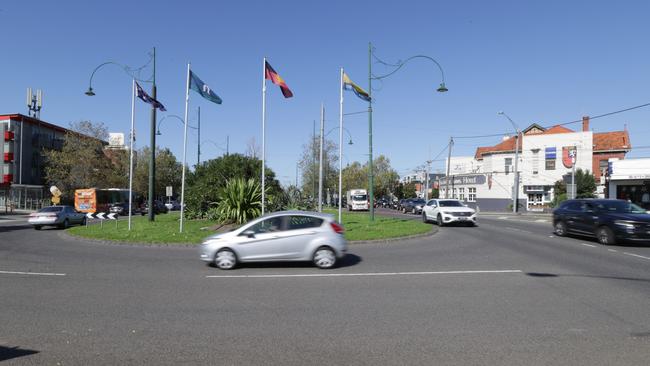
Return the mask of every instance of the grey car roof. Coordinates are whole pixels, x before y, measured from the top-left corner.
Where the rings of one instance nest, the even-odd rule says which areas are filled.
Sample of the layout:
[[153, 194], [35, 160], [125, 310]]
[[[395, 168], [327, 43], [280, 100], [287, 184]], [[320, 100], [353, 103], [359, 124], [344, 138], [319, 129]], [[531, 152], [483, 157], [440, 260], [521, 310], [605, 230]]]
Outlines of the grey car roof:
[[301, 215], [317, 217], [330, 220], [334, 218], [332, 214], [309, 211], [292, 210], [290, 211], [278, 211], [266, 214], [259, 218], [263, 218], [280, 216], [297, 215]]

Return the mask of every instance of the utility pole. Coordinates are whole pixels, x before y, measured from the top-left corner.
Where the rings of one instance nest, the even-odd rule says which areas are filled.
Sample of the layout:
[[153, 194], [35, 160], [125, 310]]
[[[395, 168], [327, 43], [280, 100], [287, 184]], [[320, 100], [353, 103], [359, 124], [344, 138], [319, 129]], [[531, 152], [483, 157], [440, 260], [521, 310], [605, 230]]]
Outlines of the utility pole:
[[571, 158], [572, 162], [572, 168], [571, 187], [572, 185], [571, 191], [571, 195], [570, 199], [574, 199], [576, 198], [577, 188], [575, 185], [575, 167], [577, 151], [577, 148], [574, 144], [574, 148], [573, 155]]
[[424, 198], [425, 196], [425, 201], [428, 201], [429, 180], [429, 176], [430, 166], [432, 162], [432, 160], [427, 160], [426, 163], [427, 164], [425, 174], [425, 191]]
[[[148, 220], [153, 222], [155, 218], [154, 209], [155, 185], [155, 162], [156, 140], [156, 107], [152, 104], [151, 108], [150, 139], [151, 150], [149, 168], [148, 206]], [[155, 101], [157, 98], [156, 77], [156, 49], [154, 46], [153, 51], [153, 67], [152, 90], [151, 96]]]
[[315, 133], [316, 129], [315, 124], [315, 120], [313, 120], [313, 125], [312, 144], [311, 149], [312, 147], [312, 175], [311, 173], [312, 179], [312, 198], [316, 200], [316, 145], [316, 137]]
[[369, 57], [368, 92], [370, 99], [368, 102], [368, 109], [369, 143], [369, 159], [368, 166], [369, 196], [370, 202], [369, 200], [370, 221], [373, 222], [374, 220], [374, 183], [373, 160], [373, 145], [372, 122], [372, 73], [371, 69], [372, 65], [372, 45], [369, 41]]
[[515, 154], [514, 177], [515, 181], [513, 187], [514, 187], [513, 198], [513, 213], [518, 213], [518, 205], [519, 183], [519, 177], [518, 162], [519, 158], [520, 140], [520, 132], [518, 128], [516, 130], [515, 142], [516, 140], [515, 149]]
[[447, 170], [445, 180], [446, 185], [445, 190], [445, 198], [449, 198], [449, 190], [450, 170], [450, 162], [453, 144], [453, 137], [450, 137], [450, 139], [448, 149]]
[[227, 139], [226, 143], [227, 141], [226, 154], [228, 157], [229, 153], [229, 135], [227, 135]]

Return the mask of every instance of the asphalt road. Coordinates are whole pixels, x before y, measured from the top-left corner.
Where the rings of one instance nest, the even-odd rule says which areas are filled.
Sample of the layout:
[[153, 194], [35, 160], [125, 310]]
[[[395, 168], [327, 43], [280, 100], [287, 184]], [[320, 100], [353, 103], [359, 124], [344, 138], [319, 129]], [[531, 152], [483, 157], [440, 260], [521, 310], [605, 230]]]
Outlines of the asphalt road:
[[219, 271], [198, 261], [196, 248], [146, 247], [99, 244], [66, 238], [59, 230], [36, 231], [27, 226], [0, 226], [0, 360], [7, 364], [93, 365], [138, 364], [300, 365], [648, 365], [650, 351], [650, 247], [603, 247], [589, 239], [553, 237], [550, 224], [524, 218], [482, 216], [479, 227], [443, 227], [436, 235], [420, 239], [379, 244], [351, 245], [351, 253], [338, 269], [322, 271], [305, 264], [248, 265], [232, 271]]

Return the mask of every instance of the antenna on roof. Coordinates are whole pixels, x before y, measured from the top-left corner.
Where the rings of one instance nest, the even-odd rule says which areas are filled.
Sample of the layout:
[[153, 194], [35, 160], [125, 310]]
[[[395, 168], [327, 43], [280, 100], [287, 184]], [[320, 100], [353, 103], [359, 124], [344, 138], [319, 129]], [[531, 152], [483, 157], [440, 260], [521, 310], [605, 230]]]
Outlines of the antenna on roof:
[[40, 111], [42, 107], [42, 103], [43, 95], [42, 91], [39, 89], [36, 90], [36, 93], [33, 93], [32, 88], [27, 88], [27, 97], [26, 101], [29, 112], [28, 113], [29, 116], [40, 120]]
[[628, 131], [627, 127], [627, 123], [624, 123], [624, 131], [628, 132], [626, 131]]

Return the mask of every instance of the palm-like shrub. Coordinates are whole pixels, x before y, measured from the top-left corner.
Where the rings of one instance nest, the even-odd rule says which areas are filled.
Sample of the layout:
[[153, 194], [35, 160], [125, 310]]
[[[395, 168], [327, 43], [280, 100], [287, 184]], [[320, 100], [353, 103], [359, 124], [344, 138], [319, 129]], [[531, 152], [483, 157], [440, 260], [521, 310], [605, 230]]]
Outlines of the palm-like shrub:
[[227, 181], [226, 185], [219, 192], [219, 202], [217, 209], [220, 220], [225, 223], [231, 223], [242, 224], [254, 218], [258, 217], [261, 213], [261, 189], [260, 185], [256, 180], [252, 179], [245, 180], [241, 178], [235, 178]]

